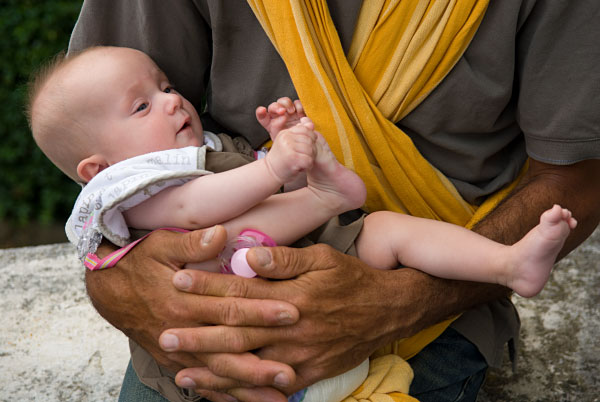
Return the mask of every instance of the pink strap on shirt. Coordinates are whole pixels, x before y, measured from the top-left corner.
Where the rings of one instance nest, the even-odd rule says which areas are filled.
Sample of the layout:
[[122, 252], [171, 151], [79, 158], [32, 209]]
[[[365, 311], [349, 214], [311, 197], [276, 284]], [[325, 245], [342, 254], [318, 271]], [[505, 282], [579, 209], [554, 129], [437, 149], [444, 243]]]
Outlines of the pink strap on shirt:
[[[84, 261], [85, 267], [92, 271], [110, 268], [114, 267], [118, 262], [123, 257], [140, 242], [153, 233], [158, 230], [166, 230], [183, 233], [189, 232], [189, 230], [170, 227], [166, 227], [164, 228], [156, 229], [137, 240], [111, 253], [102, 259], [93, 253], [88, 253]], [[267, 235], [257, 230], [251, 229], [245, 229], [240, 234], [240, 236], [247, 236], [255, 239], [259, 245], [274, 247], [277, 245], [274, 240]]]
[[134, 247], [152, 233], [158, 230], [168, 230], [183, 233], [188, 232], [188, 230], [177, 228], [166, 227], [166, 228], [157, 229], [149, 233], [137, 240], [111, 253], [107, 256], [101, 259], [95, 253], [88, 253], [84, 261], [85, 267], [93, 271], [114, 267], [118, 262], [122, 258]]

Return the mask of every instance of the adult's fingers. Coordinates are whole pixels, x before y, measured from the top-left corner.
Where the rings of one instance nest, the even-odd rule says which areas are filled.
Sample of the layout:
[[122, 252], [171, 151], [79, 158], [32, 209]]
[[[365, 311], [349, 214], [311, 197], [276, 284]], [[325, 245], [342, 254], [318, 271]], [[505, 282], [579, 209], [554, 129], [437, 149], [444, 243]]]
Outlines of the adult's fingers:
[[213, 402], [235, 402], [239, 401], [252, 402], [287, 402], [288, 400], [286, 396], [280, 392], [272, 388], [262, 387], [255, 387], [253, 388], [236, 388], [227, 390], [227, 393], [221, 393], [221, 392], [198, 389], [195, 391], [203, 397]]
[[288, 398], [282, 393], [273, 388], [263, 387], [255, 387], [253, 388], [236, 388], [227, 390], [228, 394], [233, 396], [237, 399], [241, 401], [250, 402], [287, 402]]
[[[252, 325], [261, 326], [288, 325], [297, 321], [299, 314], [295, 306], [288, 303], [276, 300], [270, 300], [263, 302], [251, 299], [244, 299], [243, 291], [244, 283], [234, 276], [193, 270], [185, 270], [188, 274], [176, 274], [173, 278], [173, 282], [178, 289], [185, 289], [192, 275], [197, 279], [198, 285], [195, 293], [204, 297], [198, 298], [190, 295], [180, 300], [170, 300], [167, 306], [173, 309], [173, 314], [189, 318], [198, 317], [196, 324], [204, 323], [232, 325]], [[155, 234], [147, 238], [146, 250], [158, 253], [154, 258], [175, 270], [182, 268], [185, 263], [197, 262], [215, 258], [221, 250], [226, 238], [226, 231], [221, 225], [216, 227], [181, 234], [168, 232]], [[209, 296], [229, 296], [218, 292], [211, 291], [216, 285], [230, 288], [226, 293], [237, 296], [235, 298], [211, 297]], [[150, 244], [155, 241], [156, 245]]]
[[[266, 281], [259, 279], [249, 279], [236, 276], [219, 274], [187, 269], [177, 272], [173, 277], [173, 283], [176, 288], [186, 292], [205, 296], [200, 302], [190, 297], [191, 303], [185, 307], [193, 316], [195, 311], [208, 322], [215, 324], [254, 326], [270, 326], [289, 325], [295, 323], [299, 317], [298, 309], [293, 305], [287, 302], [268, 297]], [[266, 290], [260, 298], [247, 298], [248, 294], [260, 295], [260, 290], [249, 291], [256, 287]]]
[[273, 387], [284, 390], [295, 382], [295, 373], [289, 366], [275, 361], [262, 360], [255, 355], [250, 353], [232, 354], [216, 353], [214, 354], [203, 354], [202, 359], [206, 361], [207, 367], [186, 368], [178, 372], [175, 381], [180, 386], [190, 388], [199, 388], [220, 391], [241, 387], [246, 388], [256, 386]]
[[191, 328], [175, 328], [164, 331], [159, 338], [159, 342], [164, 351], [180, 351], [210, 353], [221, 352], [225, 351], [229, 353], [241, 353], [262, 347], [274, 340], [282, 337], [281, 332], [269, 327], [233, 327], [220, 325]]
[[205, 229], [183, 233], [179, 233], [167, 231], [159, 231], [143, 241], [147, 243], [150, 254], [155, 254], [155, 259], [170, 265], [174, 264], [177, 269], [181, 268], [185, 263], [194, 262], [201, 262], [215, 258], [225, 245], [227, 233], [223, 226], [219, 225]]
[[[325, 270], [335, 268], [339, 263], [339, 254], [329, 246], [319, 244], [305, 248], [273, 247], [255, 247], [248, 252], [246, 257], [249, 264], [260, 277], [272, 279], [291, 279], [311, 271]], [[277, 283], [256, 278], [250, 279], [232, 276], [221, 276], [204, 272], [189, 270], [184, 270], [175, 274], [173, 278], [173, 285], [180, 290], [192, 293], [222, 297], [228, 297], [258, 299], [273, 299], [282, 300], [286, 299], [288, 288]], [[286, 320], [297, 318], [297, 309], [281, 312], [291, 314]], [[280, 301], [279, 308], [294, 308], [287, 303]]]
[[240, 354], [207, 354], [206, 359], [207, 366], [215, 375], [226, 376], [230, 376], [241, 379], [243, 382], [259, 386], [275, 387], [284, 390], [295, 382], [296, 376], [294, 370], [288, 365], [276, 361], [266, 360], [261, 360], [257, 355], [250, 353], [242, 353]]

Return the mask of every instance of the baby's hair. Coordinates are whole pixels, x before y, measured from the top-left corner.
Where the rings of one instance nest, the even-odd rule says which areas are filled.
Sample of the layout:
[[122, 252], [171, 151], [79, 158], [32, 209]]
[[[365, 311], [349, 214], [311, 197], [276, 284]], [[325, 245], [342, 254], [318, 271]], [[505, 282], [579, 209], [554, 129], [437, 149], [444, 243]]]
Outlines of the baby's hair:
[[[25, 113], [35, 142], [48, 158], [65, 174], [77, 182], [81, 181], [77, 174], [77, 164], [83, 150], [83, 139], [75, 121], [70, 118], [68, 100], [68, 96], [56, 81], [56, 76], [75, 60], [98, 47], [91, 47], [80, 52], [70, 53], [62, 51], [38, 68], [30, 78], [27, 89], [27, 102], [25, 106]], [[38, 104], [41, 98], [45, 98], [41, 105]]]
[[30, 77], [27, 87], [27, 95], [25, 108], [25, 112], [30, 129], [32, 126], [32, 111], [33, 105], [39, 94], [51, 76], [63, 66], [67, 63], [67, 53], [63, 50], [57, 54], [48, 61], [44, 63], [36, 70], [33, 73]]

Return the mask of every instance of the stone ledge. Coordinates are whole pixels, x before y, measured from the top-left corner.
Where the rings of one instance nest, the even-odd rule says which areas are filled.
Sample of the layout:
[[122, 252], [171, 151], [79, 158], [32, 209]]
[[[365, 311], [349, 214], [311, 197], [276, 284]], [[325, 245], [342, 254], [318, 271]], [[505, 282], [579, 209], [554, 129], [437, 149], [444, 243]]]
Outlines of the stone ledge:
[[600, 229], [597, 229], [591, 237], [555, 267], [549, 282], [539, 295], [531, 299], [525, 299], [514, 295], [513, 300], [519, 311], [522, 324], [518, 370], [514, 374], [507, 360], [501, 369], [493, 369], [489, 371], [484, 388], [479, 397], [479, 402], [530, 401], [600, 401], [600, 293]]
[[0, 250], [0, 282], [2, 289], [0, 300], [0, 313], [4, 327], [0, 335], [0, 401], [116, 401], [129, 355], [126, 337], [103, 320], [92, 307], [85, 292], [83, 278], [84, 273], [71, 245], [67, 243], [54, 245]]
[[[0, 250], [0, 282], [2, 289], [0, 300], [0, 313], [4, 327], [0, 336], [0, 401], [116, 401], [128, 359], [128, 348], [125, 336], [106, 323], [95, 313], [86, 296], [83, 283], [83, 272], [70, 244]], [[514, 298], [522, 319], [521, 355], [518, 374], [513, 374], [509, 364], [498, 370], [491, 370], [479, 400], [484, 402], [507, 401], [599, 401], [600, 373], [600, 229], [581, 246], [558, 264], [547, 287], [534, 299]]]

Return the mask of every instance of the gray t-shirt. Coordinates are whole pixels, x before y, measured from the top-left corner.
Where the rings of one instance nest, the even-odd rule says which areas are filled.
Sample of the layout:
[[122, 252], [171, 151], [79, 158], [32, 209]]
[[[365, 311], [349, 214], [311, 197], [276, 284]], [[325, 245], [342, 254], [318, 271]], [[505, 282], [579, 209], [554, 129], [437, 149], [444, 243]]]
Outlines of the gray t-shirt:
[[[596, 0], [492, 0], [481, 25], [466, 52], [442, 83], [414, 111], [397, 123], [413, 140], [420, 152], [449, 178], [468, 202], [476, 203], [514, 179], [528, 156], [545, 163], [570, 164], [586, 159], [600, 158], [600, 67], [600, 51], [596, 41], [600, 36], [600, 3]], [[70, 51], [93, 45], [116, 45], [138, 48], [149, 54], [165, 72], [178, 90], [199, 108], [206, 95], [207, 106], [204, 121], [211, 131], [243, 135], [255, 147], [268, 139], [268, 134], [256, 121], [254, 111], [258, 105], [267, 105], [282, 96], [297, 97], [285, 67], [245, 0], [148, 0], [142, 1], [86, 0], [71, 40]], [[454, 326], [477, 345], [492, 366], [500, 363], [503, 345], [518, 334], [518, 319], [509, 300], [501, 300], [466, 312]], [[349, 47], [362, 0], [328, 0], [329, 8], [345, 50]]]
[[[478, 202], [513, 179], [527, 156], [546, 163], [569, 164], [591, 158], [600, 158], [600, 117], [598, 101], [600, 97], [600, 55], [596, 39], [600, 37], [599, 4], [596, 0], [571, 1], [565, 0], [503, 0], [491, 2], [481, 25], [467, 51], [447, 77], [418, 107], [398, 124], [413, 140], [420, 152], [449, 178], [468, 202]], [[87, 0], [73, 35], [69, 49], [78, 49], [94, 44], [111, 44], [140, 48], [156, 60], [178, 90], [198, 107], [207, 93], [207, 114], [220, 126], [211, 130], [244, 136], [256, 147], [269, 137], [254, 118], [254, 109], [284, 96], [295, 97], [295, 92], [283, 63], [244, 0], [185, 0], [170, 2], [155, 0], [136, 2]], [[329, 0], [329, 7], [344, 47], [348, 49], [361, 0]]]

